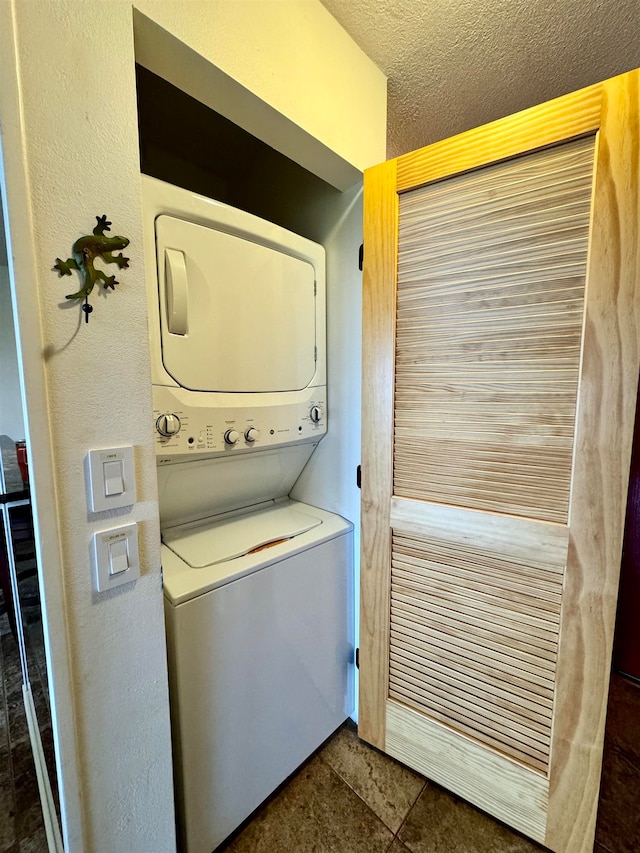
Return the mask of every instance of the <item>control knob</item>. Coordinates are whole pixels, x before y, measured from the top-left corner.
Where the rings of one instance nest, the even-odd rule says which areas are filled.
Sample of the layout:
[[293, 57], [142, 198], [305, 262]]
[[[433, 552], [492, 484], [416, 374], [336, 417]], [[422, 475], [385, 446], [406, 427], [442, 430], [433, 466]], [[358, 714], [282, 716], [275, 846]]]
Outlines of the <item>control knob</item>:
[[252, 443], [256, 441], [260, 434], [260, 432], [257, 428], [253, 427], [249, 427], [245, 432], [244, 436], [247, 442]]
[[312, 406], [310, 410], [310, 418], [312, 422], [316, 424], [320, 422], [322, 416], [322, 412], [319, 406]]
[[156, 429], [163, 437], [170, 437], [175, 435], [180, 431], [181, 425], [180, 418], [175, 414], [171, 413], [167, 413], [159, 416], [156, 421]]
[[237, 430], [233, 429], [228, 429], [224, 435], [224, 440], [226, 444], [231, 446], [235, 445], [238, 441], [240, 436]]

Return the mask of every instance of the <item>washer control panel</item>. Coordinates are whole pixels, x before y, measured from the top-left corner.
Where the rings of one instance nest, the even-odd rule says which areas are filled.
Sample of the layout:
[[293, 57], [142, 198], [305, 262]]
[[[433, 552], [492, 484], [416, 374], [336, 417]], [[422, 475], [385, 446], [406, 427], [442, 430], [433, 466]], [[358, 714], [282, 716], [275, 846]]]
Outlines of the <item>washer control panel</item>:
[[185, 461], [185, 459], [230, 453], [250, 452], [307, 440], [316, 442], [326, 433], [326, 386], [306, 390], [307, 399], [289, 403], [260, 406], [197, 406], [184, 404], [174, 389], [163, 386], [153, 386], [157, 463], [161, 465]]

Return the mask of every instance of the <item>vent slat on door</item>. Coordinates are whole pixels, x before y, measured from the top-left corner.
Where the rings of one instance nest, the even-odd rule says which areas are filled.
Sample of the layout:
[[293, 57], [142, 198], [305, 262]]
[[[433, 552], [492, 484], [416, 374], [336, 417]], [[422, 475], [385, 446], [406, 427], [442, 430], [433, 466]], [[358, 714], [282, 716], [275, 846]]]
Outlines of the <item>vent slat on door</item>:
[[389, 665], [389, 696], [544, 773], [548, 766], [564, 560], [562, 553], [548, 567], [512, 561], [506, 549], [504, 555], [448, 541], [448, 532], [429, 538], [395, 530], [392, 537], [392, 562]]
[[497, 740], [502, 732], [508, 731], [512, 740], [519, 738], [521, 745], [539, 752], [548, 752], [550, 737], [550, 726], [535, 719], [525, 719], [511, 709], [492, 703], [490, 716], [486, 714], [485, 704], [476, 701], [473, 696], [462, 692], [452, 691], [450, 686], [442, 683], [424, 673], [414, 670], [396, 658], [395, 663], [397, 675], [395, 689], [400, 690], [403, 683], [407, 690], [416, 689], [422, 691], [428, 690], [431, 703], [443, 713], [449, 713], [452, 720], [459, 719], [471, 726], [475, 720], [480, 731], [492, 732]]
[[465, 693], [469, 696], [474, 696], [483, 701], [488, 699], [497, 703], [500, 707], [512, 709], [518, 707], [520, 718], [537, 720], [548, 724], [552, 714], [552, 699], [541, 697], [513, 683], [506, 685], [484, 677], [481, 678], [477, 672], [466, 672], [462, 668], [446, 665], [434, 658], [423, 658], [417, 649], [406, 644], [401, 651], [394, 649], [392, 653], [396, 660], [410, 664], [416, 671], [427, 674], [445, 684], [449, 685], [452, 692]]
[[407, 192], [400, 196], [394, 449], [394, 495], [565, 523], [567, 519], [583, 310], [594, 142], [591, 137]]
[[[487, 619], [478, 619], [468, 616], [459, 620], [464, 626], [465, 632], [469, 638], [478, 637], [485, 640], [487, 629], [491, 630], [495, 646], [498, 651], [504, 651], [513, 655], [520, 651], [520, 660], [535, 659], [555, 661], [556, 648], [545, 638], [532, 637], [518, 631], [512, 624], [496, 626]], [[409, 619], [419, 609], [424, 610], [424, 618], [434, 627], [447, 627], [456, 613], [452, 606], [438, 606], [439, 602], [425, 606], [417, 597], [395, 593], [392, 604], [395, 613], [400, 619], [403, 615]], [[416, 607], [416, 602], [422, 603], [422, 607]]]
[[515, 649], [511, 655], [507, 650], [500, 648], [498, 643], [492, 640], [492, 635], [488, 631], [484, 643], [467, 631], [465, 626], [453, 623], [443, 629], [429, 620], [429, 614], [418, 608], [413, 619], [407, 619], [405, 615], [392, 607], [391, 613], [392, 623], [421, 638], [428, 644], [455, 651], [473, 660], [493, 661], [501, 666], [511, 666], [530, 679], [532, 683], [553, 684], [555, 667], [547, 661], [533, 661]]
[[398, 649], [406, 653], [410, 651], [418, 655], [427, 655], [429, 661], [438, 663], [443, 667], [448, 668], [462, 678], [466, 677], [483, 679], [489, 685], [519, 693], [523, 692], [532, 697], [534, 701], [551, 708], [554, 687], [553, 682], [548, 679], [533, 678], [515, 665], [484, 658], [471, 659], [460, 648], [452, 649], [445, 646], [440, 646], [421, 638], [407, 626], [393, 624], [391, 632], [392, 641], [391, 652]]

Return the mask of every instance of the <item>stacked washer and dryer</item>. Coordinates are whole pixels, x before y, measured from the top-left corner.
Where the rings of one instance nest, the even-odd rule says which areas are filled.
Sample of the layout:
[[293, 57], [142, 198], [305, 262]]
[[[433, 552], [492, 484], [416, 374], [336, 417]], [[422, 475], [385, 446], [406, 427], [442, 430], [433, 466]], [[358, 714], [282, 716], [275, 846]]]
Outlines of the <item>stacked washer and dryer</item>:
[[336, 515], [287, 497], [327, 428], [324, 248], [254, 216], [143, 175], [143, 195], [154, 410], [178, 830], [182, 848], [189, 853], [210, 853], [350, 715], [348, 673], [352, 659], [352, 525]]

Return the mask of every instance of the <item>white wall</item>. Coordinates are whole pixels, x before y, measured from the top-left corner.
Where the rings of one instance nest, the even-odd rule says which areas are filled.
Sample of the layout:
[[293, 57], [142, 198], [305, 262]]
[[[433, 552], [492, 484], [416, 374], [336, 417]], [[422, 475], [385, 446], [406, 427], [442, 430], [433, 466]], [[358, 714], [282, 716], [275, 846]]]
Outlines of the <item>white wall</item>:
[[[139, 62], [331, 183], [343, 190], [358, 178], [358, 172], [385, 159], [386, 144], [386, 78], [363, 53], [318, 0], [188, 0], [135, 0], [135, 8], [160, 26], [145, 26], [140, 14], [136, 16], [136, 49]], [[158, 27], [177, 37], [190, 51], [171, 46]]]
[[[340, 514], [354, 524], [355, 573], [353, 595], [353, 626], [354, 648], [358, 646], [360, 523], [360, 492], [356, 484], [356, 469], [360, 462], [361, 410], [361, 317], [362, 313], [361, 276], [358, 265], [359, 248], [362, 241], [362, 182], [337, 198], [325, 198], [321, 206], [306, 212], [307, 230], [312, 238], [324, 245], [327, 253], [327, 335], [328, 431], [306, 466], [291, 492], [294, 498]], [[356, 688], [352, 716], [357, 720], [358, 686], [354, 664], [353, 673]]]
[[13, 315], [8, 270], [6, 266], [0, 265], [0, 435], [5, 434], [16, 440], [23, 439], [25, 435], [22, 411], [22, 402], [19, 378]]
[[[9, 50], [2, 50], [0, 72], [3, 138], [12, 144], [5, 154], [9, 211], [20, 209], [11, 222], [15, 285], [21, 319], [23, 356], [37, 378], [37, 360], [44, 357], [44, 377], [29, 419], [40, 431], [31, 437], [43, 446], [34, 466], [37, 510], [48, 539], [40, 554], [45, 584], [59, 607], [46, 615], [52, 635], [54, 680], [59, 673], [54, 698], [60, 736], [67, 850], [159, 852], [174, 849], [167, 690], [159, 558], [159, 537], [142, 253], [135, 102], [132, 6], [128, 0], [12, 0], [3, 5], [4, 40], [15, 26], [15, 62]], [[137, 0], [144, 13], [181, 38], [210, 62], [219, 62], [247, 88], [360, 168], [384, 157], [384, 108], [360, 116], [357, 103], [384, 103], [384, 78], [335, 26], [317, 0], [268, 0], [184, 2]], [[51, 269], [55, 256], [66, 257], [75, 239], [92, 228], [97, 214], [107, 214], [115, 232], [129, 236], [131, 264], [114, 293], [91, 295], [95, 310], [86, 326], [77, 307], [64, 302], [70, 279], [59, 280]], [[138, 504], [108, 517], [87, 513], [82, 462], [88, 448], [133, 444], [138, 478]], [[93, 531], [134, 520], [139, 524], [142, 576], [134, 585], [100, 596], [92, 592], [89, 548]]]

